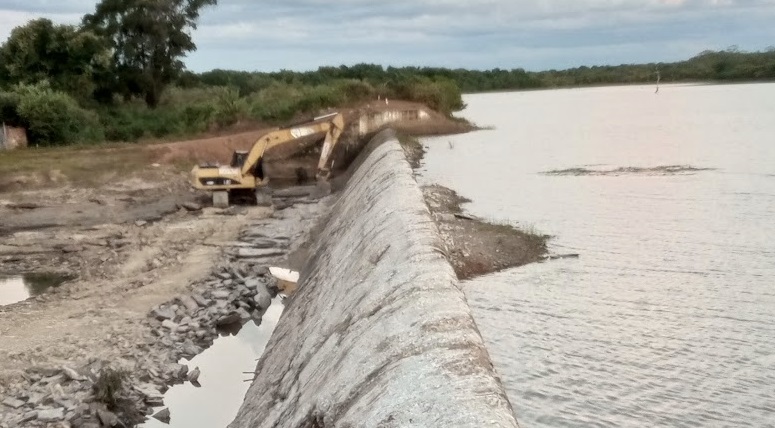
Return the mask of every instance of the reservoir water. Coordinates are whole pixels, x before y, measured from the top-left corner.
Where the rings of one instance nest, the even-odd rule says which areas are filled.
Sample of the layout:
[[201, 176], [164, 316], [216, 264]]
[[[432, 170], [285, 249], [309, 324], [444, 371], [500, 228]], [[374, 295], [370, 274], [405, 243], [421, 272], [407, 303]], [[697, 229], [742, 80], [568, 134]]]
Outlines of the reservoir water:
[[50, 288], [59, 286], [66, 281], [72, 279], [70, 276], [54, 273], [32, 273], [11, 275], [0, 273], [0, 306], [8, 305], [20, 302], [43, 293]]
[[[445, 184], [474, 201], [465, 209], [481, 217], [509, 221], [555, 236], [549, 245], [553, 253], [580, 253], [580, 258], [532, 265], [473, 280], [464, 286], [478, 324], [522, 427], [640, 427], [775, 426], [775, 84], [738, 85], [669, 85], [655, 94], [653, 85], [469, 95], [463, 117], [493, 129], [456, 136], [425, 139], [427, 152], [420, 182]], [[548, 174], [544, 172], [570, 169], [567, 174]]]

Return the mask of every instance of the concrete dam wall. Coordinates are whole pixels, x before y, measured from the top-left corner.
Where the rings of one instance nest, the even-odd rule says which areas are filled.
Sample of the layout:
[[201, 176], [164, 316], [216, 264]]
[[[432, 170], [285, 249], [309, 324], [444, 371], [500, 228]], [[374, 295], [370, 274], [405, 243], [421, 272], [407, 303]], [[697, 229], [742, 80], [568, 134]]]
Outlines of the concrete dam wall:
[[400, 145], [389, 130], [378, 135], [356, 162], [356, 167], [310, 250], [311, 256], [302, 271], [297, 293], [291, 298], [256, 369], [256, 377], [237, 416], [229, 427], [443, 427], [518, 426], [513, 410], [495, 372], [454, 273], [445, 256], [443, 245]]

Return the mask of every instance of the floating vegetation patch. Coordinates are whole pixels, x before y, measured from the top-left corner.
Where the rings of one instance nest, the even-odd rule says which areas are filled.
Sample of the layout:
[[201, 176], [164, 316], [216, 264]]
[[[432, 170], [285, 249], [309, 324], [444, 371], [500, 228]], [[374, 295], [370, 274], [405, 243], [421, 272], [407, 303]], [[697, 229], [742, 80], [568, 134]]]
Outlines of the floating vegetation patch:
[[540, 174], [555, 176], [610, 176], [633, 175], [651, 175], [655, 176], [676, 175], [687, 175], [694, 174], [698, 172], [715, 170], [715, 168], [702, 168], [685, 165], [664, 165], [666, 166], [648, 167], [621, 167], [614, 169], [601, 169], [573, 168], [558, 170], [554, 170], [543, 172]]

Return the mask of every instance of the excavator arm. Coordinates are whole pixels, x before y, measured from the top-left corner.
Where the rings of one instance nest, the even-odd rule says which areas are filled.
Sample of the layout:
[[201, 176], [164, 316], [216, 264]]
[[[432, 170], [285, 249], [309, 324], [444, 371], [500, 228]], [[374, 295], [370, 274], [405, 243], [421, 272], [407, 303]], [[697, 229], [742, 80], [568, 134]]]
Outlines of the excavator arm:
[[332, 126], [327, 133], [321, 150], [321, 154], [317, 169], [317, 179], [327, 179], [333, 166], [329, 162], [332, 154], [344, 130], [344, 123], [341, 115], [338, 114], [331, 122]]
[[264, 135], [257, 140], [247, 154], [234, 158], [242, 161], [228, 166], [195, 166], [191, 173], [191, 183], [195, 188], [219, 192], [237, 190], [251, 190], [266, 184], [266, 178], [260, 176], [257, 171], [266, 151], [272, 148], [297, 143], [301, 138], [325, 134], [322, 152], [318, 162], [317, 179], [327, 179], [330, 172], [330, 158], [344, 129], [344, 118], [339, 112], [325, 116], [317, 117], [313, 121], [272, 131]]

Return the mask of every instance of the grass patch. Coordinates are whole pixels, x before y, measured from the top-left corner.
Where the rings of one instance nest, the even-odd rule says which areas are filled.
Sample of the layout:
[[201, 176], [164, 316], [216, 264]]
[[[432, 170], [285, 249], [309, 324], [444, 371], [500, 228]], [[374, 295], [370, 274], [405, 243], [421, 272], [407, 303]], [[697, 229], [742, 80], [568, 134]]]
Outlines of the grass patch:
[[0, 191], [16, 189], [22, 190], [60, 184], [71, 184], [81, 186], [93, 186], [104, 183], [104, 177], [108, 174], [118, 177], [124, 176], [148, 166], [151, 162], [151, 154], [140, 146], [101, 145], [98, 149], [93, 146], [75, 147], [37, 148], [0, 152]]

